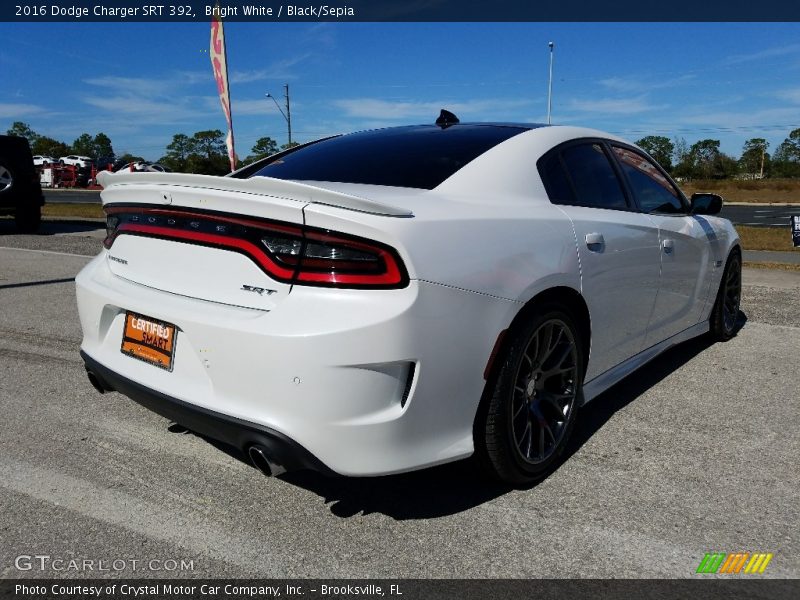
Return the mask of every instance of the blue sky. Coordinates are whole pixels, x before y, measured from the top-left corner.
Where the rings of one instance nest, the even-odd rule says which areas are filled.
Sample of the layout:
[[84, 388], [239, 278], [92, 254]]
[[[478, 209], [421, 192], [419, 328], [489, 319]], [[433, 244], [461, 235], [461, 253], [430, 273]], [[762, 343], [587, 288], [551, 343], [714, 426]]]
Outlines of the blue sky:
[[[581, 24], [523, 23], [230, 23], [226, 24], [229, 72], [238, 155], [246, 157], [256, 139], [267, 134], [283, 144], [286, 140], [285, 122], [265, 93], [270, 92], [282, 101], [283, 83], [290, 83], [294, 140], [302, 142], [330, 134], [391, 125], [432, 122], [442, 107], [450, 109], [464, 121], [546, 121], [548, 41], [555, 41], [553, 123], [585, 125], [611, 131], [633, 140], [649, 134], [684, 137], [690, 144], [702, 138], [721, 139], [723, 151], [738, 156], [746, 138], [766, 137], [773, 151], [793, 128], [800, 127], [800, 23], [692, 24], [671, 23]], [[175, 134], [225, 127], [208, 57], [209, 23], [0, 23], [0, 132], [17, 119], [28, 123], [39, 133], [71, 143], [81, 132], [109, 134], [118, 155], [126, 151], [156, 160]]]

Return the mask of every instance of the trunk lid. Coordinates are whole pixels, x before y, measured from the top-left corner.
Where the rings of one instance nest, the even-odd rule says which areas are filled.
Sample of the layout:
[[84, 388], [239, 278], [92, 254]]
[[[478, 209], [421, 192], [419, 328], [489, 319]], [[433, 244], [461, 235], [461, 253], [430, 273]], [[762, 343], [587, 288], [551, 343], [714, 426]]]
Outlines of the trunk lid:
[[296, 182], [260, 177], [248, 179], [172, 173], [104, 173], [97, 177], [104, 189], [101, 195], [105, 211], [118, 220], [118, 232], [108, 250], [106, 258], [110, 269], [117, 276], [159, 290], [202, 300], [263, 310], [273, 310], [289, 295], [292, 285], [268, 274], [269, 260], [263, 256], [266, 243], [261, 235], [264, 223], [289, 232], [300, 231], [304, 223], [303, 208], [311, 204], [321, 204], [376, 214], [406, 215], [407, 211], [352, 195]]

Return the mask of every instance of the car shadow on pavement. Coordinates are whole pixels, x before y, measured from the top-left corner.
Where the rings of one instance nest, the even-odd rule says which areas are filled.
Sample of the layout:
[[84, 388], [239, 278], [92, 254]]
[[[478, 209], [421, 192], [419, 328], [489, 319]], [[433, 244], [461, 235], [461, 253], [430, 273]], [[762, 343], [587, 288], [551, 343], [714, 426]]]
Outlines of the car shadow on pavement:
[[24, 235], [47, 236], [62, 234], [77, 234], [84, 233], [88, 234], [105, 228], [105, 224], [101, 222], [83, 221], [79, 220], [63, 221], [43, 221], [39, 228], [35, 233], [29, 234], [24, 234], [17, 231], [14, 220], [10, 218], [0, 218], [0, 236], [13, 235]]
[[[471, 458], [445, 465], [405, 474], [365, 478], [329, 477], [310, 471], [301, 471], [280, 475], [280, 480], [313, 492], [321, 497], [334, 515], [344, 518], [375, 513], [380, 513], [397, 520], [428, 519], [453, 515], [473, 508], [513, 491], [512, 487], [487, 480], [479, 475]], [[596, 398], [582, 409], [561, 464], [575, 454], [618, 411], [625, 407], [677, 369], [714, 344], [709, 336], [701, 336], [670, 349]], [[239, 450], [214, 445], [241, 460], [250, 463]], [[744, 326], [747, 317], [740, 310], [737, 330]], [[540, 481], [525, 488], [533, 491]]]

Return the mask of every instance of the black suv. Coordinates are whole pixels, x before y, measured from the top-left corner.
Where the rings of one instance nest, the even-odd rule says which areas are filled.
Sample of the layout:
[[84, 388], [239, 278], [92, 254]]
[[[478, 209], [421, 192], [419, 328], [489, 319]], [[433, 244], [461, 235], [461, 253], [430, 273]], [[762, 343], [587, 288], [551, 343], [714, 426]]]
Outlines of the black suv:
[[33, 232], [38, 229], [41, 219], [41, 208], [44, 203], [39, 174], [33, 165], [32, 155], [28, 142], [25, 138], [13, 136], [0, 136], [0, 214], [14, 214], [18, 231], [27, 232]]

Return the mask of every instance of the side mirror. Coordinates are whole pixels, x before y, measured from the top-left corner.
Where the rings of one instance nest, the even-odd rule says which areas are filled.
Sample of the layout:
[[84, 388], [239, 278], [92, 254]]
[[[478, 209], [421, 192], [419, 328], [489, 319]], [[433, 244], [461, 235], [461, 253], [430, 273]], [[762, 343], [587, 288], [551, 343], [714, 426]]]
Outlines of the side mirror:
[[720, 212], [723, 204], [723, 198], [719, 195], [711, 193], [703, 192], [701, 193], [693, 193], [690, 200], [691, 206], [691, 214], [702, 215], [715, 215]]

